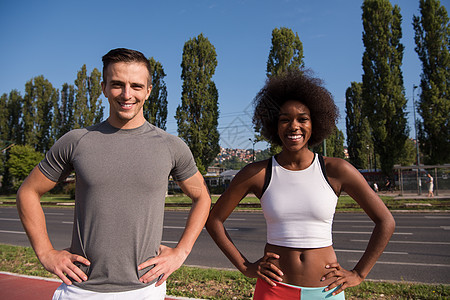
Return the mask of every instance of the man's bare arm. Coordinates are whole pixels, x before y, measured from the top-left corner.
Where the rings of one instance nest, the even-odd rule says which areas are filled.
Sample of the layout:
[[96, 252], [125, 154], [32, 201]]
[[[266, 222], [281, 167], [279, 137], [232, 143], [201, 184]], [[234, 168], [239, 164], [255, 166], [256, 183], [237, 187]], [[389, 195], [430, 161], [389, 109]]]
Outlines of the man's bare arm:
[[40, 200], [42, 195], [54, 188], [56, 183], [50, 180], [36, 167], [25, 180], [17, 192], [17, 208], [24, 228], [27, 234], [31, 244], [39, 260], [46, 269], [56, 275], [67, 284], [70, 285], [71, 281], [64, 275], [66, 274], [75, 280], [79, 282], [83, 280], [87, 280], [87, 276], [77, 267], [72, 263], [77, 261], [87, 265], [91, 264], [88, 260], [80, 256], [72, 254], [66, 251], [59, 251], [54, 249], [50, 241], [47, 231], [44, 212], [40, 204]]
[[177, 182], [185, 194], [191, 198], [193, 203], [187, 220], [185, 229], [176, 247], [172, 248], [161, 246], [160, 253], [157, 257], [151, 259], [140, 265], [139, 270], [154, 264], [156, 266], [140, 278], [141, 282], [150, 282], [160, 276], [162, 276], [156, 285], [160, 285], [176, 270], [182, 265], [191, 251], [194, 244], [205, 224], [210, 210], [211, 200], [206, 184], [203, 177], [199, 171], [194, 175], [185, 181]]

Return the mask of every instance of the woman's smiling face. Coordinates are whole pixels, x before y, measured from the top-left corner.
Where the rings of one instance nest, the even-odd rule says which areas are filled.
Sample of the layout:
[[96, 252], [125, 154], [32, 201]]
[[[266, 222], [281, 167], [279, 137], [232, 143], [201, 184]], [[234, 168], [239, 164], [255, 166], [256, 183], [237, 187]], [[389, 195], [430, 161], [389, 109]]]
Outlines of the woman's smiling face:
[[303, 148], [308, 146], [308, 142], [311, 136], [312, 130], [312, 123], [310, 113], [310, 111], [307, 106], [298, 101], [293, 100], [289, 100], [282, 105], [280, 109], [278, 121], [278, 134], [283, 144], [283, 148], [289, 151], [298, 151]]

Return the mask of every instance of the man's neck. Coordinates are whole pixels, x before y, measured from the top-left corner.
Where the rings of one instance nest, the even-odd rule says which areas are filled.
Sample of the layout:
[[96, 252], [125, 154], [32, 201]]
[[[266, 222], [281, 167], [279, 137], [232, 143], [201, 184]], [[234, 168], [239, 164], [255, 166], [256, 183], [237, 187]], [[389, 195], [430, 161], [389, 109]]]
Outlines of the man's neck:
[[108, 117], [107, 122], [113, 127], [119, 129], [133, 129], [137, 128], [141, 126], [146, 122], [145, 118], [144, 118], [137, 120], [134, 119], [129, 121], [123, 122], [116, 120], [115, 120], [110, 117]]

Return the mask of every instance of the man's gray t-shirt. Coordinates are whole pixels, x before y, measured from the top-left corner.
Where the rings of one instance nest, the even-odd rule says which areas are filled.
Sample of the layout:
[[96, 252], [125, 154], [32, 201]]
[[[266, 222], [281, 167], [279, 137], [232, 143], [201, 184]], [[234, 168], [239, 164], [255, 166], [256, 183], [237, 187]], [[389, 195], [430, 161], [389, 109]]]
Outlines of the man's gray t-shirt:
[[114, 128], [107, 121], [84, 129], [72, 130], [57, 141], [39, 164], [40, 171], [53, 182], [61, 181], [74, 171], [76, 175], [76, 196], [75, 213], [71, 247], [71, 251], [87, 258], [91, 263], [90, 268], [80, 267], [89, 276], [88, 280], [82, 283], [74, 283], [77, 287], [98, 292], [118, 292], [142, 288], [149, 284], [140, 283], [139, 278], [150, 268], [140, 271], [136, 270], [138, 265], [157, 255], [162, 236], [165, 196], [170, 174], [176, 182], [186, 180], [197, 172], [195, 162], [187, 145], [178, 137], [171, 135], [147, 122], [138, 128], [127, 130]]

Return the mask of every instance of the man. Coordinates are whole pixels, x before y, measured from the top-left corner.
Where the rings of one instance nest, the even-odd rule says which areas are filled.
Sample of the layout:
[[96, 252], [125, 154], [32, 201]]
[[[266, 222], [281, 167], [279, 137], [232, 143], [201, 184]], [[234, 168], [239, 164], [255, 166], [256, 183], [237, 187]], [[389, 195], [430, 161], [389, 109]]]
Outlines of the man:
[[[33, 170], [17, 192], [17, 207], [23, 224], [36, 255], [45, 268], [59, 277], [63, 282], [56, 292], [53, 299], [110, 299], [165, 299], [165, 282], [169, 275], [181, 266], [190, 252], [207, 219], [211, 200], [202, 176], [198, 171], [191, 153], [184, 142], [147, 122], [143, 114], [143, 106], [152, 89], [150, 65], [144, 55], [137, 51], [120, 48], [112, 50], [103, 57], [103, 76], [102, 89], [109, 102], [110, 114], [106, 121], [88, 128], [72, 130], [56, 142], [44, 159]], [[40, 197], [73, 171], [76, 175], [75, 213], [71, 247], [67, 250], [54, 250], [47, 233], [44, 214], [40, 204]], [[165, 194], [170, 174], [175, 179], [182, 189], [193, 201], [185, 229], [176, 247], [172, 249], [161, 244]]]

